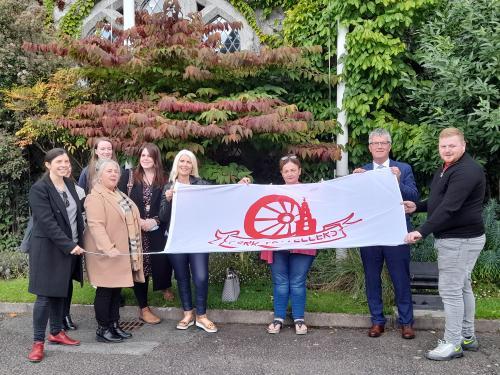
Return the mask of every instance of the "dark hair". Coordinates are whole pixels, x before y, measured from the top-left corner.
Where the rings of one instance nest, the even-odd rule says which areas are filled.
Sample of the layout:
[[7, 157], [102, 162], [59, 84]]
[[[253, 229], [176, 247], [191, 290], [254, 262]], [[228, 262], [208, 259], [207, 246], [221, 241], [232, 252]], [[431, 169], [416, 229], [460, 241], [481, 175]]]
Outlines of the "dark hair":
[[66, 154], [67, 154], [66, 150], [65, 150], [61, 148], [53, 148], [46, 153], [44, 159], [44, 163], [50, 163], [56, 158], [59, 156]]
[[[65, 150], [62, 148], [53, 148], [46, 153], [44, 159], [44, 165], [45, 163], [49, 163], [49, 164], [56, 158], [62, 155], [63, 155], [67, 154], [66, 150]], [[48, 176], [49, 172], [47, 169], [42, 177], [44, 176]]]
[[155, 176], [152, 182], [152, 186], [163, 186], [166, 182], [166, 177], [161, 159], [160, 151], [157, 145], [150, 143], [146, 143], [141, 146], [138, 152], [138, 165], [134, 172], [133, 177], [134, 181], [142, 181], [144, 177], [144, 170], [140, 163], [140, 158], [143, 151], [147, 150], [154, 163]]
[[283, 169], [284, 165], [285, 165], [290, 162], [294, 164], [299, 168], [301, 168], [301, 163], [297, 156], [293, 154], [289, 154], [282, 157], [279, 162], [279, 167], [280, 171]]

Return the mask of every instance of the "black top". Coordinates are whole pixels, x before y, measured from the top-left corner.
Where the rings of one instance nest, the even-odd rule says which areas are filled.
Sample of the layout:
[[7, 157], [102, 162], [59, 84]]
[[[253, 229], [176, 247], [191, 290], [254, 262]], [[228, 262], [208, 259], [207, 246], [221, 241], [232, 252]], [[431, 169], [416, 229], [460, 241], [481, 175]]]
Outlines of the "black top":
[[[165, 224], [168, 229], [170, 222], [172, 203], [172, 201], [167, 201], [165, 196], [165, 192], [171, 188], [172, 184], [171, 181], [164, 186], [161, 196], [161, 201], [160, 205], [159, 218], [161, 222]], [[191, 175], [189, 176], [191, 186], [192, 185], [210, 185], [210, 183], [198, 177], [195, 177]]]
[[484, 225], [482, 215], [486, 183], [485, 175], [482, 167], [467, 154], [464, 154], [458, 161], [443, 171], [443, 167], [438, 169], [435, 173], [431, 184], [429, 198], [425, 201], [417, 203], [417, 212], [428, 212], [428, 217], [424, 224], [417, 229], [424, 237], [432, 233], [437, 238], [471, 238], [481, 236], [484, 232]]
[[[135, 181], [131, 189], [129, 197], [132, 199], [139, 209], [141, 219], [147, 219], [143, 193], [143, 185], [142, 181]], [[163, 250], [165, 245], [165, 239], [164, 234], [167, 226], [160, 222], [160, 229], [148, 233], [151, 241], [151, 251], [157, 252]], [[151, 202], [149, 210], [149, 218], [158, 218], [158, 213], [160, 206], [161, 197], [162, 191], [161, 186], [152, 186], [152, 191]], [[129, 169], [122, 172], [118, 187], [124, 194], [128, 194], [128, 182], [130, 173], [133, 173], [133, 170]]]

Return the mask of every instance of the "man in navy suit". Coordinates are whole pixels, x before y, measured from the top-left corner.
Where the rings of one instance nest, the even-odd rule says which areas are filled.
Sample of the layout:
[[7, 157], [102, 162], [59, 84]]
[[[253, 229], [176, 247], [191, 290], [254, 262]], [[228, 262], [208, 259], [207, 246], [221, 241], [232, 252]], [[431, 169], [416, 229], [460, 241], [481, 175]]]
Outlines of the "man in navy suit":
[[[360, 249], [365, 275], [365, 285], [368, 303], [371, 315], [372, 325], [368, 333], [369, 337], [378, 337], [383, 333], [386, 320], [383, 313], [381, 274], [385, 260], [394, 287], [395, 299], [397, 304], [402, 337], [406, 339], [413, 339], [415, 335], [413, 328], [413, 309], [410, 282], [409, 268], [410, 258], [410, 247], [406, 244], [396, 246], [375, 246], [365, 247]], [[398, 180], [401, 193], [404, 201], [411, 200], [419, 197], [418, 191], [410, 165], [389, 159], [389, 155], [391, 148], [391, 137], [388, 131], [384, 129], [375, 129], [369, 135], [369, 148], [374, 161], [365, 165], [361, 168], [356, 168], [352, 173], [362, 173], [368, 170], [384, 168], [390, 168]], [[406, 218], [408, 231], [410, 231], [411, 227], [408, 214]]]

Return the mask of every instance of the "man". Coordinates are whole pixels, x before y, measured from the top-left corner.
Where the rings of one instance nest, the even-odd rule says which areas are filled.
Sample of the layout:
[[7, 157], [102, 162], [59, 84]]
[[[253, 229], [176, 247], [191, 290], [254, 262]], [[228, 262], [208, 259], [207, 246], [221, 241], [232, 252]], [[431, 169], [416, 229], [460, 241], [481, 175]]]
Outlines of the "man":
[[431, 183], [429, 198], [422, 202], [404, 202], [406, 213], [428, 212], [427, 220], [415, 231], [408, 233], [405, 241], [412, 244], [433, 232], [438, 256], [439, 282], [438, 289], [445, 308], [445, 327], [444, 340], [440, 340], [438, 346], [426, 354], [428, 359], [437, 360], [448, 360], [463, 356], [463, 350], [478, 350], [478, 344], [474, 330], [475, 300], [471, 285], [471, 274], [476, 261], [485, 243], [484, 227], [482, 214], [486, 183], [483, 168], [465, 152], [466, 145], [462, 131], [455, 128], [447, 128], [441, 131], [439, 138], [439, 154], [444, 163], [436, 172]]
[[[410, 259], [410, 245], [403, 244], [398, 246], [373, 246], [361, 248], [361, 254], [365, 275], [365, 285], [367, 298], [372, 321], [372, 325], [368, 332], [368, 337], [379, 337], [384, 331], [386, 320], [383, 313], [381, 274], [385, 260], [395, 290], [395, 299], [397, 304], [402, 337], [406, 339], [413, 339], [415, 335], [413, 328], [413, 308], [410, 283], [409, 267]], [[403, 200], [418, 200], [419, 195], [410, 165], [389, 159], [389, 155], [391, 148], [391, 137], [388, 131], [384, 129], [376, 129], [369, 134], [369, 148], [374, 161], [352, 172], [357, 173], [383, 168], [390, 168], [398, 180]], [[410, 231], [409, 216], [406, 216], [407, 227]]]

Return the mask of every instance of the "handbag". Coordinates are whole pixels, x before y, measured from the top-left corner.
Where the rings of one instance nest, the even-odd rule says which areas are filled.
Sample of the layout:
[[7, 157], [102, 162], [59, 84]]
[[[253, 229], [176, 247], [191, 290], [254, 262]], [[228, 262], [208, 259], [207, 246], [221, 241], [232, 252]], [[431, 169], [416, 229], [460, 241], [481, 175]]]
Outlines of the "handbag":
[[18, 248], [19, 251], [23, 253], [29, 253], [31, 237], [32, 237], [33, 225], [33, 218], [34, 217], [30, 216], [22, 241]]
[[238, 276], [235, 271], [231, 268], [227, 268], [226, 272], [226, 276], [222, 293], [222, 302], [234, 302], [238, 299], [240, 292], [240, 282]]

